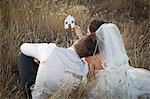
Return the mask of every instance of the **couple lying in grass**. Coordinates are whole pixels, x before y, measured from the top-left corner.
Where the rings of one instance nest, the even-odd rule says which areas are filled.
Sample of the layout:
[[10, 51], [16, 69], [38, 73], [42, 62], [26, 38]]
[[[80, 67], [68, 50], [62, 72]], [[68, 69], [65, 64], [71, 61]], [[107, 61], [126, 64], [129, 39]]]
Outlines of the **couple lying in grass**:
[[[80, 30], [80, 26], [75, 26], [72, 30], [80, 37], [71, 47], [67, 48], [62, 48], [53, 43], [25, 43], [20, 46], [21, 52], [18, 56], [18, 63], [19, 73], [24, 86], [27, 90], [29, 96], [31, 99], [30, 90], [31, 88], [32, 92], [32, 99], [44, 99], [54, 94], [59, 87], [63, 83], [67, 83], [71, 81], [73, 88], [77, 88], [85, 78], [91, 79], [91, 85], [86, 90], [87, 95], [84, 97], [92, 99], [98, 98], [107, 99], [135, 99], [139, 96], [145, 94], [148, 96], [150, 95], [150, 72], [143, 69], [131, 68], [128, 63], [128, 57], [126, 53], [122, 39], [118, 28], [115, 24], [109, 23], [102, 21], [95, 20], [90, 23], [87, 29], [88, 33], [87, 36], [83, 36]], [[38, 62], [35, 62], [34, 59], [38, 59]]]

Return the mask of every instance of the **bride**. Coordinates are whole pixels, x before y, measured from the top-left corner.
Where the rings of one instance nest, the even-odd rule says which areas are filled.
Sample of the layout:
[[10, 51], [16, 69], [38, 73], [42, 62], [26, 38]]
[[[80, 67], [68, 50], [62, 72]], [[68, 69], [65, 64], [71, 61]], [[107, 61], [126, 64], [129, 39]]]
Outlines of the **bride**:
[[[88, 64], [91, 69], [90, 68], [90, 72], [94, 72], [95, 76], [95, 79], [90, 82], [87, 91], [86, 96], [87, 94], [86, 98], [93, 99], [137, 99], [140, 95], [145, 95], [150, 98], [150, 71], [143, 69], [131, 67], [128, 62], [129, 59], [126, 52], [121, 36], [120, 32], [118, 28], [115, 24], [109, 23], [105, 23], [99, 27], [95, 33], [96, 33], [97, 43], [95, 48], [97, 48], [98, 46], [99, 52], [99, 60], [101, 64], [97, 65], [101, 68], [101, 67], [104, 69], [102, 69], [94, 68], [94, 60], [98, 60], [92, 57], [86, 57], [85, 60], [90, 61], [93, 59], [93, 62], [89, 62], [92, 64]], [[96, 53], [92, 54], [95, 55], [95, 54]], [[94, 73], [89, 73], [92, 74]]]

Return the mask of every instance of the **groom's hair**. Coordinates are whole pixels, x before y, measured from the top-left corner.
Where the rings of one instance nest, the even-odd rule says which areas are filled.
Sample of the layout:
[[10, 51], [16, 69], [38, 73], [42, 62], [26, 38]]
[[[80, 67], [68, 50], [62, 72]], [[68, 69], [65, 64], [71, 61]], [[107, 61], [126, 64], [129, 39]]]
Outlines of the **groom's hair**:
[[96, 47], [97, 42], [96, 38], [96, 34], [91, 34], [88, 36], [84, 37], [77, 42], [74, 46], [75, 49], [80, 58], [87, 57], [88, 56], [92, 56], [94, 53], [95, 51], [95, 54], [99, 53], [98, 47]]

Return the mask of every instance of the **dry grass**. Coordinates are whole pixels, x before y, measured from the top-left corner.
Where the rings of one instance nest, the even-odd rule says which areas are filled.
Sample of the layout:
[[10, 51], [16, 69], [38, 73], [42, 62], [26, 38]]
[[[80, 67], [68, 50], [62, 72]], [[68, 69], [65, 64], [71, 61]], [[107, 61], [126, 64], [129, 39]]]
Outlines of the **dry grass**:
[[65, 17], [69, 14], [73, 15], [76, 19], [76, 23], [80, 25], [82, 29], [86, 32], [86, 27], [89, 22], [93, 19], [101, 19], [112, 22], [116, 23], [120, 28], [130, 60], [132, 66], [145, 68], [150, 70], [150, 47], [149, 18], [148, 14], [149, 10], [149, 0], [76, 0], [72, 1], [68, 0], [12, 0], [1, 0], [0, 2], [1, 6], [0, 11], [0, 67], [0, 99], [20, 99], [24, 97], [23, 90], [21, 89], [21, 85], [18, 77], [18, 73], [16, 63], [16, 57], [19, 50], [19, 46], [24, 42], [54, 42], [63, 47], [67, 47], [71, 45], [76, 38], [74, 34], [64, 30], [63, 23]]

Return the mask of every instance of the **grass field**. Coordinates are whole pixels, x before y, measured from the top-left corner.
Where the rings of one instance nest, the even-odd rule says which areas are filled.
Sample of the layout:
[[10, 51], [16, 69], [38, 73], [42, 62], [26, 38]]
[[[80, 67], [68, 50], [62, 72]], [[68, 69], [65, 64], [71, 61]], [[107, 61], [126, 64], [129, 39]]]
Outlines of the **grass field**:
[[86, 33], [86, 28], [90, 21], [94, 19], [99, 19], [115, 23], [117, 24], [121, 32], [130, 61], [130, 65], [136, 67], [141, 67], [150, 70], [150, 42], [149, 19], [149, 12], [150, 4], [149, 0], [71, 0], [13, 0], [1, 0], [0, 3], [1, 7], [0, 8], [0, 99], [24, 99], [24, 93], [18, 76], [18, 72], [16, 62], [16, 57], [19, 50], [20, 45], [24, 42], [55, 42], [58, 46], [65, 47], [69, 47], [73, 42], [76, 38], [75, 34], [71, 33], [64, 29], [63, 23], [66, 16], [70, 14], [74, 16], [76, 20], [76, 24], [81, 26], [83, 32]]

